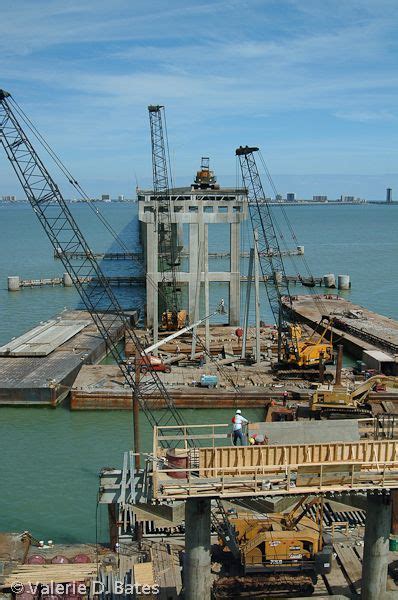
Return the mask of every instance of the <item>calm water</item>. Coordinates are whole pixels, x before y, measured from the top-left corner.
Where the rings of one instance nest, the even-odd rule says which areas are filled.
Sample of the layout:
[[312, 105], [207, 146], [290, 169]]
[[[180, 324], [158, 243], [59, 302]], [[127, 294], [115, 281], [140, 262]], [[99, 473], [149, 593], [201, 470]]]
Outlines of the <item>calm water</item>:
[[[131, 415], [125, 412], [98, 412], [72, 413], [66, 408], [51, 409], [33, 408], [0, 408], [1, 477], [2, 485], [0, 500], [0, 530], [29, 530], [41, 539], [51, 538], [56, 541], [93, 541], [95, 537], [95, 512], [99, 470], [104, 466], [120, 466], [123, 451], [132, 446]], [[352, 275], [352, 291], [344, 293], [351, 299], [375, 310], [398, 319], [398, 283], [397, 239], [398, 206], [372, 206], [350, 206], [288, 207], [288, 216], [293, 223], [298, 243], [305, 246], [306, 258], [315, 276], [330, 272]], [[64, 308], [76, 306], [78, 299], [74, 290], [59, 288], [28, 289], [12, 294], [7, 292], [7, 276], [16, 274], [26, 278], [62, 275], [62, 264], [52, 258], [52, 250], [28, 206], [0, 207], [0, 344], [21, 333], [35, 324], [52, 316]], [[131, 248], [138, 249], [136, 205], [101, 205], [101, 210]], [[112, 239], [85, 205], [77, 205], [72, 208], [93, 250], [102, 251], [112, 249]], [[230, 422], [230, 411], [186, 410], [184, 415], [186, 422]], [[144, 301], [143, 289], [129, 288], [118, 292], [125, 307], [141, 307]], [[225, 250], [229, 239], [225, 229], [216, 227], [209, 237], [210, 250]], [[107, 273], [140, 273], [136, 263], [104, 262]], [[215, 305], [221, 296], [227, 298], [226, 289], [215, 285], [211, 295], [211, 305]], [[305, 272], [298, 258], [286, 266], [287, 273]], [[142, 419], [143, 441], [149, 450], [151, 440], [150, 429]], [[100, 517], [100, 539], [106, 539], [104, 508]], [[210, 265], [211, 271], [226, 268], [229, 261], [219, 260]], [[249, 229], [245, 226], [242, 237], [243, 244], [248, 247]], [[261, 418], [261, 411], [249, 411], [249, 419]], [[270, 320], [269, 310], [263, 306], [263, 319]], [[284, 230], [280, 212], [278, 207], [275, 212]], [[286, 235], [286, 244], [290, 247], [295, 243]], [[246, 270], [246, 260], [241, 269]]]

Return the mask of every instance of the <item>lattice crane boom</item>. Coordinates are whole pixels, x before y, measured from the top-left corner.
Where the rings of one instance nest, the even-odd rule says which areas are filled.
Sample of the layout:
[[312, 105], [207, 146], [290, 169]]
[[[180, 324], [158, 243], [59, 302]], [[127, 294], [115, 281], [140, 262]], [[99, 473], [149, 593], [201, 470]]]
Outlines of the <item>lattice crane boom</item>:
[[178, 316], [180, 301], [177, 284], [177, 267], [180, 261], [175, 236], [173, 232], [172, 214], [173, 212], [169, 181], [167, 145], [164, 106], [158, 105], [148, 105], [151, 135], [153, 184], [156, 207], [155, 220], [155, 227], [157, 228], [159, 248], [159, 271], [161, 275], [161, 296], [165, 303], [165, 315], [167, 323], [169, 313], [171, 313], [172, 326], [177, 329], [178, 323]]
[[[265, 200], [265, 195], [255, 158], [255, 154], [259, 149], [255, 147], [242, 146], [236, 149], [236, 155], [239, 160], [243, 182], [248, 192], [249, 210], [253, 231], [257, 231], [258, 240], [257, 245], [257, 251], [261, 272], [270, 306], [279, 331], [278, 360], [281, 360], [281, 352], [282, 332], [286, 333], [288, 329], [287, 311], [283, 299], [291, 309], [292, 302], [279, 243], [274, 224], [270, 207]], [[293, 349], [296, 353], [296, 343]]]
[[[137, 396], [141, 408], [152, 426], [168, 423], [184, 426], [184, 422], [167, 390], [156, 372], [150, 371], [150, 381], [144, 385], [135, 385], [135, 373], [130, 370], [119, 347], [112, 338], [111, 331], [119, 324], [124, 325], [126, 337], [132, 341], [138, 352], [142, 353], [144, 349], [135, 331], [131, 328], [127, 317], [88, 245], [61, 192], [28, 138], [17, 117], [18, 112], [9, 93], [0, 89], [0, 141], [30, 203], [52, 245], [59, 255], [78, 292], [83, 303], [96, 325], [110, 353], [117, 363], [126, 382]], [[167, 408], [156, 414], [150, 407]], [[79, 257], [71, 259], [71, 253]]]

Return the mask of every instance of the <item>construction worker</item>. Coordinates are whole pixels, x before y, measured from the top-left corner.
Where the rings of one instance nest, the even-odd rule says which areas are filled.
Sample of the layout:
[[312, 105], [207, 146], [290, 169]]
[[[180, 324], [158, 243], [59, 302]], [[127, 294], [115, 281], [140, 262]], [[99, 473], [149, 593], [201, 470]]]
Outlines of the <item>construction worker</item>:
[[240, 444], [245, 447], [246, 443], [246, 437], [243, 430], [243, 426], [248, 424], [248, 420], [242, 416], [240, 409], [237, 409], [235, 414], [232, 419], [233, 427], [233, 443], [235, 447], [237, 445], [237, 441], [240, 440]]
[[286, 407], [288, 398], [288, 394], [289, 395], [287, 391], [285, 390], [283, 393], [283, 406]]

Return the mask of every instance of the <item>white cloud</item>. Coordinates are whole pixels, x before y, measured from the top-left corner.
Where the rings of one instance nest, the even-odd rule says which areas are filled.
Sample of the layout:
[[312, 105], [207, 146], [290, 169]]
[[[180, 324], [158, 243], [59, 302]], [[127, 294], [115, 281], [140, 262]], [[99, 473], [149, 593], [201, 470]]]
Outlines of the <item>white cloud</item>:
[[[14, 2], [3, 0], [0, 27], [0, 58], [1, 84], [12, 92], [47, 137], [82, 170], [88, 165], [102, 174], [109, 160], [111, 171], [118, 172], [134, 161], [138, 172], [150, 172], [149, 142], [146, 104], [153, 102], [166, 103], [172, 145], [178, 170], [184, 174], [204, 151], [225, 158], [221, 168], [233, 170], [232, 147], [243, 142], [272, 145], [277, 169], [284, 170], [299, 164], [311, 172], [311, 164], [321, 171], [323, 164], [342, 161], [338, 146], [345, 145], [350, 152], [349, 128], [354, 121], [368, 126], [374, 123], [395, 125], [397, 84], [395, 28], [397, 19], [394, 3], [353, 0], [347, 2], [300, 0], [243, 0], [188, 2], [184, 0], [155, 0], [151, 2], [120, 0], [71, 0], [65, 3], [42, 0]], [[357, 153], [365, 163], [377, 167], [370, 160], [371, 148], [379, 141], [373, 138], [364, 145], [368, 154]], [[322, 137], [315, 151], [312, 145], [314, 136]], [[341, 138], [334, 147], [335, 125]], [[286, 149], [291, 146], [299, 157]], [[385, 157], [381, 143], [380, 157]]]
[[337, 118], [364, 123], [371, 122], [384, 121], [389, 122], [398, 120], [397, 114], [394, 114], [389, 111], [382, 110], [378, 111], [354, 110], [355, 111], [341, 112], [334, 113]]

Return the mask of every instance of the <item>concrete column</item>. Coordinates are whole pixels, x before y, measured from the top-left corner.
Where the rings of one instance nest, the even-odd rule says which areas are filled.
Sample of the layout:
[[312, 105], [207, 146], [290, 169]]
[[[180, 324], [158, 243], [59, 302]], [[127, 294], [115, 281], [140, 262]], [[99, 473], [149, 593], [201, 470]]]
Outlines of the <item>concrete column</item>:
[[391, 490], [392, 511], [391, 532], [394, 536], [398, 536], [398, 490]]
[[[199, 241], [198, 262], [196, 275], [195, 294], [195, 298], [193, 316], [191, 322], [196, 322], [199, 320], [200, 310], [200, 298], [201, 284], [203, 261], [203, 244]], [[196, 347], [196, 337], [197, 327], [194, 327], [192, 331], [192, 340], [191, 355], [191, 359], [195, 359]], [[201, 236], [198, 237], [201, 239]], [[199, 230], [200, 233], [200, 227]]]
[[338, 275], [338, 289], [341, 290], [346, 290], [350, 289], [351, 286], [350, 281], [350, 276], [348, 275]]
[[19, 291], [20, 289], [20, 277], [18, 276], [9, 276], [8, 279], [8, 291]]
[[194, 321], [195, 304], [196, 294], [196, 288], [198, 264], [199, 240], [199, 227], [198, 223], [190, 223], [189, 228], [189, 287], [188, 291], [189, 311], [189, 319], [192, 324]]
[[211, 503], [210, 499], [191, 498], [186, 501], [185, 512], [185, 548], [184, 581], [184, 596], [185, 600], [210, 600], [211, 594], [211, 572], [210, 549], [211, 544], [210, 535], [210, 525]]
[[391, 527], [391, 504], [389, 496], [367, 492], [367, 503], [363, 558], [362, 569], [362, 600], [382, 600], [387, 597], [386, 587], [387, 581], [388, 556], [389, 548], [389, 539]]
[[258, 233], [257, 228], [254, 232], [254, 273], [255, 295], [255, 326], [256, 330], [255, 351], [255, 358], [257, 363], [259, 363], [261, 359], [260, 332], [260, 303], [259, 280], [259, 266], [258, 243]]
[[241, 358], [245, 358], [246, 354], [249, 317], [250, 302], [252, 282], [253, 269], [254, 257], [254, 248], [250, 249], [249, 259], [248, 274], [246, 286], [246, 298], [245, 305], [243, 333], [242, 346]]
[[229, 324], [233, 326], [238, 326], [240, 323], [240, 222], [230, 224], [230, 273], [229, 298]]
[[176, 232], [177, 240], [177, 245], [181, 247], [181, 251], [185, 250], [184, 249], [184, 233], [183, 224], [179, 223], [177, 223], [176, 226], [177, 234]]
[[67, 273], [64, 273], [63, 276], [63, 285], [66, 287], [72, 287], [73, 285], [72, 277]]
[[[204, 283], [205, 305], [205, 316], [210, 315], [209, 298], [209, 289], [208, 266], [208, 226], [206, 223], [204, 226], [204, 246], [203, 250], [204, 272]], [[205, 322], [205, 341], [206, 351], [209, 352], [210, 348], [210, 322], [208, 318]], [[207, 363], [208, 359], [207, 357], [206, 361]]]
[[146, 227], [145, 245], [146, 265], [146, 281], [147, 303], [147, 326], [153, 328], [153, 340], [155, 344], [158, 339], [158, 253], [158, 233], [156, 224], [149, 222]]

